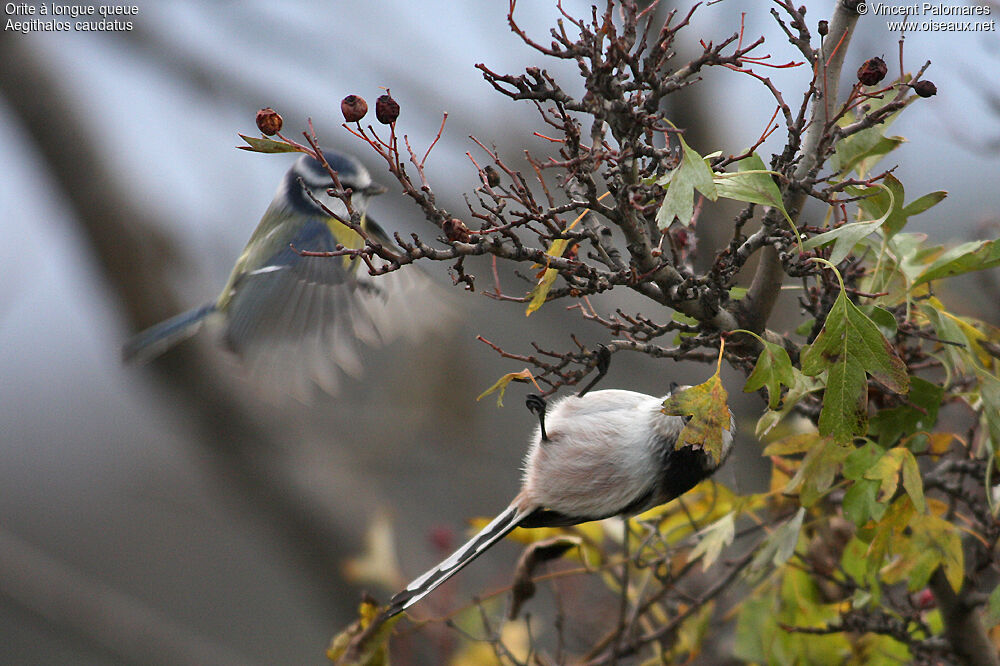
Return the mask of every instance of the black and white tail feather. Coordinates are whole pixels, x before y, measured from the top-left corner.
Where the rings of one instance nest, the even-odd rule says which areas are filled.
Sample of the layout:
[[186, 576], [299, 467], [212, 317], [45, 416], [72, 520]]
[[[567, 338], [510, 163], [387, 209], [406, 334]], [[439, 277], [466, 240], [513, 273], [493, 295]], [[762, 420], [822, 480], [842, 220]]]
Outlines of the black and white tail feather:
[[516, 528], [530, 514], [512, 505], [494, 519], [479, 532], [442, 562], [413, 581], [403, 590], [395, 595], [390, 601], [384, 614], [386, 618], [397, 615], [419, 601]]

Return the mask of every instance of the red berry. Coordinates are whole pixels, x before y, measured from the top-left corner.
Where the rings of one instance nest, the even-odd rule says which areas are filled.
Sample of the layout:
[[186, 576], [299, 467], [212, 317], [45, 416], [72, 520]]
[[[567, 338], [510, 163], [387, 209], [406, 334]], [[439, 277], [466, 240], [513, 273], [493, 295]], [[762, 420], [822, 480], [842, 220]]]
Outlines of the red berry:
[[400, 110], [399, 104], [388, 94], [384, 94], [377, 99], [375, 109], [376, 117], [380, 123], [387, 124], [394, 123], [398, 117]]
[[927, 98], [937, 94], [937, 89], [935, 84], [928, 80], [922, 80], [913, 84], [912, 87], [915, 93], [920, 97]]
[[281, 130], [283, 123], [282, 117], [273, 109], [269, 107], [265, 107], [258, 111], [256, 117], [256, 124], [261, 133], [267, 136], [271, 136], [277, 134]]
[[368, 106], [365, 100], [359, 96], [351, 94], [344, 98], [341, 103], [341, 110], [346, 121], [349, 122], [358, 122], [367, 114]]
[[484, 172], [486, 176], [488, 185], [491, 187], [497, 187], [500, 183], [500, 174], [492, 165], [488, 165], [484, 168]]
[[448, 241], [466, 243], [470, 242], [471, 238], [468, 227], [460, 220], [456, 218], [452, 218], [442, 223], [442, 228]]
[[874, 86], [883, 80], [887, 73], [887, 66], [883, 59], [879, 57], [874, 57], [862, 63], [857, 72], [857, 78], [863, 85], [870, 86]]

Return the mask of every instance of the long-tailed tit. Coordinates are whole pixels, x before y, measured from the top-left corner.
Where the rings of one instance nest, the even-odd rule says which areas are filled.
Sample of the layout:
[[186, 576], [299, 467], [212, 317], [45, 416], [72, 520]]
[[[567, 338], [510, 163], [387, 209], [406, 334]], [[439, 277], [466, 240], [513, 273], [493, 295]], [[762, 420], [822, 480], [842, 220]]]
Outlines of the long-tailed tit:
[[521, 490], [508, 507], [477, 534], [444, 560], [393, 597], [382, 617], [388, 618], [413, 605], [517, 527], [567, 526], [619, 515], [628, 517], [675, 499], [712, 474], [724, 461], [731, 449], [733, 422], [723, 431], [721, 454], [717, 459], [704, 449], [691, 446], [675, 447], [688, 418], [663, 414], [662, 409], [665, 398], [624, 390], [587, 391], [560, 399], [547, 408], [538, 396], [529, 396], [528, 407], [540, 417], [525, 461]]
[[[390, 272], [373, 281], [360, 259], [304, 256], [299, 251], [327, 252], [338, 247], [359, 248], [363, 242], [359, 234], [329, 215], [317, 201], [342, 218], [348, 217], [345, 204], [327, 191], [335, 186], [329, 173], [316, 159], [303, 154], [286, 173], [274, 197], [234, 267], [226, 285], [216, 300], [150, 327], [129, 340], [123, 348], [124, 359], [142, 362], [153, 358], [199, 330], [207, 322], [221, 323], [223, 343], [239, 356], [264, 389], [307, 395], [310, 379], [328, 392], [336, 389], [338, 370], [354, 375], [361, 373], [356, 341], [374, 344], [390, 339], [400, 332], [411, 333], [429, 328], [443, 314], [425, 300], [412, 298], [430, 288], [430, 279], [419, 269]], [[386, 233], [366, 213], [371, 196], [384, 192], [355, 157], [331, 150], [322, 150], [326, 161], [337, 174], [342, 186], [351, 190], [352, 207], [362, 215], [361, 229], [382, 244], [392, 243]]]

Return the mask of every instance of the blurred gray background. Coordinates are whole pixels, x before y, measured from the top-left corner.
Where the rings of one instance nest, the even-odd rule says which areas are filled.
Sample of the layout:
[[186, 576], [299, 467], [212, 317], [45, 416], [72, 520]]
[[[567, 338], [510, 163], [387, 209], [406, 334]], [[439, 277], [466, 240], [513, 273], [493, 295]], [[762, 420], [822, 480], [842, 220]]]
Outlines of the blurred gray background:
[[[425, 265], [454, 304], [455, 324], [418, 343], [366, 351], [365, 377], [348, 381], [338, 398], [276, 407], [249, 396], [218, 353], [194, 343], [154, 367], [124, 367], [119, 346], [137, 326], [214, 298], [292, 158], [237, 151], [237, 132], [255, 134], [254, 113], [268, 104], [284, 114], [286, 134], [296, 137], [311, 116], [324, 144], [357, 153], [382, 183], [392, 184], [374, 154], [340, 127], [339, 100], [352, 92], [373, 101], [388, 86], [402, 107], [399, 124], [419, 152], [427, 147], [447, 110], [449, 124], [428, 162], [428, 177], [445, 208], [467, 218], [463, 195], [479, 183], [466, 151], [486, 164], [470, 133], [516, 163], [525, 149], [543, 155], [550, 147], [531, 132], [544, 129], [530, 103], [514, 103], [494, 93], [472, 64], [512, 74], [539, 64], [577, 91], [572, 64], [543, 61], [506, 29], [506, 2], [473, 1], [200, 2], [139, 0], [131, 32], [0, 33], [0, 617], [0, 662], [15, 664], [207, 663], [320, 664], [330, 635], [351, 619], [363, 588], [386, 600], [392, 590], [371, 581], [345, 580], [343, 562], [365, 549], [365, 531], [377, 518], [391, 527], [404, 578], [418, 574], [464, 534], [466, 518], [494, 513], [517, 491], [520, 459], [534, 421], [523, 407], [524, 386], [513, 386], [502, 408], [474, 397], [504, 373], [523, 369], [474, 339], [479, 334], [511, 351], [528, 352], [530, 340], [555, 349], [570, 348], [569, 331], [594, 344], [605, 334], [555, 303], [526, 320], [522, 305], [493, 302], [478, 292], [493, 286], [487, 262], [473, 263], [477, 294], [451, 287], [445, 264]], [[950, 198], [911, 224], [938, 242], [967, 240], [998, 220], [1000, 131], [997, 33], [913, 33], [906, 35], [905, 60], [909, 72], [930, 58], [939, 96], [916, 103], [891, 130], [911, 141], [891, 157], [910, 198], [941, 188]], [[671, 115], [699, 152], [736, 152], [755, 142], [775, 108], [765, 90], [747, 77], [720, 68], [678, 99]], [[739, 29], [743, 10], [748, 40], [764, 33], [775, 63], [797, 57], [759, 0], [702, 6], [681, 38], [692, 54], [699, 39], [718, 41]], [[618, 355], [603, 386], [659, 393], [673, 380], [703, 381], [710, 369]], [[741, 395], [742, 378], [729, 371], [726, 384], [744, 416], [740, 449], [719, 478], [743, 493], [759, 488], [760, 455], [751, 430], [762, 403]], [[879, 54], [898, 75], [898, 39], [879, 17], [864, 18], [847, 57], [848, 70]], [[455, 582], [452, 608], [485, 585], [502, 585], [518, 551], [503, 545]], [[394, 229], [434, 234], [412, 205], [392, 187], [370, 207], [371, 216]], [[524, 0], [517, 9], [517, 21], [543, 44], [558, 14], [552, 1]], [[970, 278], [962, 310], [997, 321], [995, 291]], [[669, 317], [629, 293], [594, 300], [604, 315], [620, 305], [664, 321]], [[809, 72], [800, 69], [767, 71], [794, 106]], [[812, 29], [833, 0], [805, 0]], [[701, 219], [727, 239], [731, 213]], [[508, 293], [527, 290], [508, 270], [501, 277]], [[565, 9], [586, 16], [588, 4], [566, 0]], [[781, 130], [760, 151], [780, 149]]]

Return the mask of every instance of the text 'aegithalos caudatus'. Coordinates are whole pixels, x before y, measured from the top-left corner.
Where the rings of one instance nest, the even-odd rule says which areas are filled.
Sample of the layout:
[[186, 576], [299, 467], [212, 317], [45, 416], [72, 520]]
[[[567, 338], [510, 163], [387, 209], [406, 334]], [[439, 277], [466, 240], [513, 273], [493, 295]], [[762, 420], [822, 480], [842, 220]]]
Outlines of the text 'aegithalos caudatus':
[[722, 434], [722, 453], [717, 459], [705, 450], [693, 446], [675, 447], [688, 418], [663, 414], [664, 398], [625, 390], [602, 390], [587, 393], [586, 388], [581, 394], [562, 398], [547, 408], [539, 396], [529, 396], [528, 407], [540, 417], [526, 457], [521, 490], [508, 507], [477, 534], [439, 564], [418, 578], [391, 599], [382, 617], [390, 618], [417, 602], [517, 527], [568, 526], [619, 515], [629, 517], [679, 497], [712, 474], [724, 461], [731, 450], [733, 421]]

